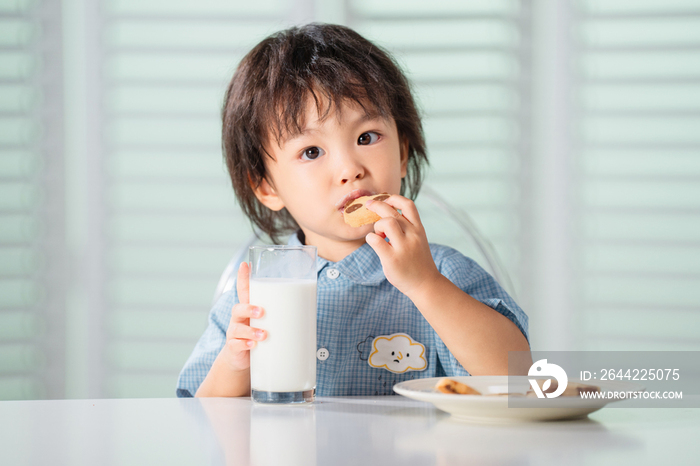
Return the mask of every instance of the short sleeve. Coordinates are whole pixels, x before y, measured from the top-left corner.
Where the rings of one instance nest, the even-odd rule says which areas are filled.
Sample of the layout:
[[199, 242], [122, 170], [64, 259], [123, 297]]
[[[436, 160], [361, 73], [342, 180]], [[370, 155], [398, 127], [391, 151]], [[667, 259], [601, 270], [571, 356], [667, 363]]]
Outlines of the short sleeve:
[[[466, 293], [475, 299], [485, 304], [506, 317], [515, 324], [529, 342], [528, 327], [528, 317], [513, 299], [494, 278], [473, 260], [463, 255], [459, 251], [442, 246], [438, 247], [432, 244], [434, 258], [440, 272], [453, 283]], [[447, 375], [469, 375], [466, 371], [446, 347], [440, 339], [436, 345], [440, 361]]]
[[222, 295], [209, 312], [208, 325], [185, 364], [178, 378], [176, 393], [178, 397], [193, 397], [199, 387], [205, 378], [226, 341], [226, 333], [231, 317], [232, 308], [238, 301], [235, 285], [234, 289]]

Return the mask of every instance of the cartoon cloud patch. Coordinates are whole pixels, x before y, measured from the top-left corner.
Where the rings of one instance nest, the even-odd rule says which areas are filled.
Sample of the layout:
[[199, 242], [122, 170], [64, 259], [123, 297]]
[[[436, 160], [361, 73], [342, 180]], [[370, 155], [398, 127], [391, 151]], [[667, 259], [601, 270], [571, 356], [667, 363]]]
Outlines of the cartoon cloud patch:
[[416, 371], [426, 370], [427, 362], [425, 358], [425, 347], [420, 343], [413, 341], [409, 335], [401, 333], [391, 335], [376, 337], [372, 343], [372, 351], [369, 357], [369, 365], [375, 368], [383, 368], [395, 373], [404, 373], [411, 370]]

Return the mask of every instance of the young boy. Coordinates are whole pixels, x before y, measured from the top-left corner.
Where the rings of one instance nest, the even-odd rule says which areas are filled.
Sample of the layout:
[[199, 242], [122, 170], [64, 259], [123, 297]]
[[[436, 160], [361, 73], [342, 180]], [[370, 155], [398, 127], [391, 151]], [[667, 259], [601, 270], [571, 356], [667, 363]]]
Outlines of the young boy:
[[[263, 40], [242, 60], [228, 88], [223, 115], [223, 144], [227, 165], [238, 200], [250, 219], [276, 242], [282, 233], [293, 232], [288, 244], [316, 245], [318, 253], [318, 331], [317, 392], [318, 396], [389, 395], [395, 383], [418, 377], [508, 374], [508, 351], [528, 351], [527, 316], [497, 282], [472, 260], [447, 247], [429, 243], [413, 200], [421, 186], [421, 170], [427, 159], [420, 120], [406, 78], [388, 54], [347, 27], [315, 24], [283, 31]], [[262, 316], [265, 311], [248, 304], [248, 263], [242, 263], [238, 273], [236, 291], [224, 294], [210, 312], [209, 324], [182, 371], [178, 383], [178, 396], [248, 396], [250, 390], [249, 351], [266, 338], [265, 332], [250, 326], [250, 319]], [[376, 223], [354, 228], [343, 221], [343, 207], [360, 196], [389, 192], [388, 199], [368, 203], [367, 208], [382, 217]], [[378, 347], [396, 359], [376, 356]]]

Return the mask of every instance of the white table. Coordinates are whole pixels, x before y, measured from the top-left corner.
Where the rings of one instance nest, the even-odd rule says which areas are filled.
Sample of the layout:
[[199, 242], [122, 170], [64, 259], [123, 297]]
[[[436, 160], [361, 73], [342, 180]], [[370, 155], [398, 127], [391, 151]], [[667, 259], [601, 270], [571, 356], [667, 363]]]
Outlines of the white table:
[[273, 407], [253, 405], [249, 399], [127, 399], [0, 402], [0, 465], [17, 465], [262, 465], [442, 465], [477, 464], [500, 465], [518, 464], [547, 465], [667, 465], [700, 464], [700, 409], [636, 409], [606, 408], [578, 421], [501, 425], [470, 424], [457, 422], [431, 405], [398, 397], [371, 397], [367, 398], [321, 398], [311, 407]]

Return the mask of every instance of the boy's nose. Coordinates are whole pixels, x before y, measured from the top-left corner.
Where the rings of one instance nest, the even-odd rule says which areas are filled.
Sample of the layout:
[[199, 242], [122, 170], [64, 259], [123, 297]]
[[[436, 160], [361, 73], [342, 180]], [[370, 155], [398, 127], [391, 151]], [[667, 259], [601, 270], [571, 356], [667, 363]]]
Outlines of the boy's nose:
[[362, 179], [363, 175], [364, 174], [357, 172], [354, 176], [350, 174], [346, 175], [344, 174], [342, 178], [341, 183], [344, 184], [353, 180], [357, 180]]
[[355, 158], [350, 155], [340, 156], [339, 164], [341, 164], [340, 169], [340, 181], [342, 185], [353, 181], [362, 179], [365, 175], [365, 168]]

